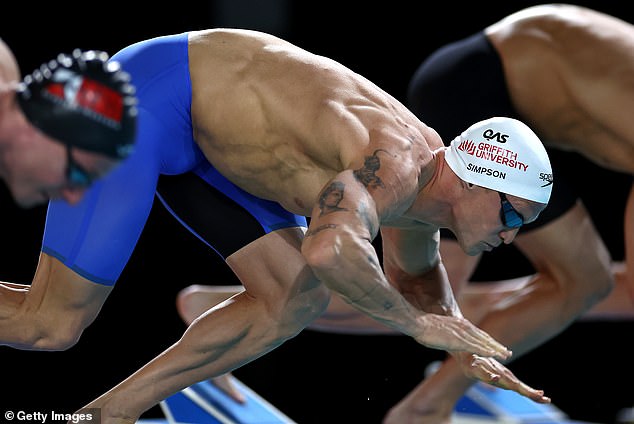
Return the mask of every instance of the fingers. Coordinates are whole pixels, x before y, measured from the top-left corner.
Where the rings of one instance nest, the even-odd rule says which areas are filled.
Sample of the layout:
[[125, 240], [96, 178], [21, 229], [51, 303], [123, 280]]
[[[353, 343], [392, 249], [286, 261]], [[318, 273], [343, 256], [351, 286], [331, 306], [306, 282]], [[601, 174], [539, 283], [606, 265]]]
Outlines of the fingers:
[[544, 390], [537, 390], [533, 388], [518, 380], [518, 386], [515, 391], [524, 396], [538, 403], [551, 403], [551, 399], [544, 395]]
[[537, 390], [519, 381], [511, 383], [504, 381], [501, 377], [499, 380], [491, 384], [502, 389], [511, 390], [538, 403], [546, 404], [551, 403], [551, 399], [544, 395], [544, 390]]
[[433, 314], [427, 314], [424, 317], [422, 334], [416, 339], [421, 343], [427, 346], [448, 351], [461, 351], [473, 353], [485, 357], [494, 357], [503, 360], [510, 358], [512, 352], [484, 331], [480, 329], [467, 320], [461, 317], [452, 317]]
[[538, 403], [551, 403], [551, 399], [544, 395], [544, 391], [534, 389], [518, 379], [512, 372], [503, 365], [489, 358], [480, 358], [475, 356], [471, 363], [471, 376], [491, 385], [500, 388], [513, 391]]
[[470, 344], [462, 350], [486, 357], [494, 357], [501, 360], [506, 360], [511, 357], [512, 353], [509, 349], [500, 343], [487, 333], [474, 325], [466, 319], [460, 318], [464, 324], [463, 332], [465, 341]]
[[514, 381], [510, 381], [498, 374], [490, 373], [487, 378], [480, 379], [483, 382], [502, 389], [514, 391], [521, 395], [530, 399], [535, 402], [543, 404], [551, 403], [551, 399], [544, 395], [544, 390], [537, 390], [523, 383], [518, 380]]
[[[512, 351], [497, 341], [487, 333], [480, 329], [469, 323], [474, 331], [478, 332], [478, 336], [484, 340], [485, 346], [487, 350], [480, 356], [493, 357], [501, 360], [505, 360], [509, 359], [512, 355]], [[477, 354], [477, 352], [472, 352]]]

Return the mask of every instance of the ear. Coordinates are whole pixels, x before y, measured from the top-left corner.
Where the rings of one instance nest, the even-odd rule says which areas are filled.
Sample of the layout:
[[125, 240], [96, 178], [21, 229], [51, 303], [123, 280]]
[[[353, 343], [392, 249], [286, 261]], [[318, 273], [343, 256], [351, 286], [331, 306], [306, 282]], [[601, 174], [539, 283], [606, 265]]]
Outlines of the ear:
[[10, 101], [15, 98], [15, 94], [19, 87], [19, 83], [15, 81], [9, 82], [0, 82], [0, 97], [4, 100]]

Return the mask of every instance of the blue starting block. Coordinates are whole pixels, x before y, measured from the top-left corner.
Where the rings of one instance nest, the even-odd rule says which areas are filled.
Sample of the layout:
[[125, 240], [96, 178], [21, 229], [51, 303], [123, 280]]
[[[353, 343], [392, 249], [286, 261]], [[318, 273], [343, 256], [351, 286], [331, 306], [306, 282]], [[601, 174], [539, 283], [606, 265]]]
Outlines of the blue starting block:
[[592, 424], [569, 420], [565, 413], [552, 404], [539, 404], [515, 392], [499, 388], [480, 382], [473, 385], [458, 402], [455, 407], [451, 423], [458, 424], [491, 424], [495, 423], [514, 424]]
[[241, 404], [232, 399], [223, 391], [208, 381], [204, 381], [190, 386], [162, 401], [160, 405], [166, 419], [155, 419], [139, 420], [138, 424], [296, 424], [296, 423], [232, 375], [229, 375], [230, 380], [235, 386], [246, 397], [246, 402]]
[[[161, 402], [160, 406], [166, 418], [139, 420], [137, 424], [297, 424], [231, 374], [230, 380], [244, 395], [247, 400], [244, 404], [237, 403], [220, 389], [208, 381], [201, 382], [187, 388]], [[480, 382], [473, 385], [457, 403], [454, 409], [452, 424], [594, 424], [592, 423], [569, 420], [565, 413], [552, 404], [539, 404], [512, 391], [502, 389]]]

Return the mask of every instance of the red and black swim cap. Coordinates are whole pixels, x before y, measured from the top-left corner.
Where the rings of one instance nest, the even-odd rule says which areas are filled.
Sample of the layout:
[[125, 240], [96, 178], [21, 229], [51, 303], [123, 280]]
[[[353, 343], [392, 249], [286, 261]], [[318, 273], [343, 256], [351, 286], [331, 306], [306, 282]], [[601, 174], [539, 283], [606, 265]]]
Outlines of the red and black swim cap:
[[126, 158], [132, 152], [136, 136], [137, 116], [135, 89], [130, 82], [129, 74], [123, 71], [117, 62], [108, 62], [109, 54], [99, 51], [85, 51], [75, 50], [71, 55], [61, 54], [26, 77], [20, 85], [18, 96], [19, 104], [29, 121], [47, 135], [68, 145], [120, 159]]

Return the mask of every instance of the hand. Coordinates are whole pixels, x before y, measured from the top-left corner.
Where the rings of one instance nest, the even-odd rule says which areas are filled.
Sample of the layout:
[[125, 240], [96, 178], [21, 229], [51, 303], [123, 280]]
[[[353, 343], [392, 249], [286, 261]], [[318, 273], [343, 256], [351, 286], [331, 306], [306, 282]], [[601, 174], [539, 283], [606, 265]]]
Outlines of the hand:
[[551, 398], [544, 396], [543, 390], [536, 390], [521, 381], [507, 368], [493, 358], [487, 358], [476, 355], [464, 353], [452, 353], [454, 357], [460, 365], [465, 376], [472, 379], [476, 379], [493, 386], [508, 390], [511, 390], [536, 402], [545, 404], [551, 402]]
[[513, 353], [484, 331], [480, 329], [463, 317], [454, 317], [428, 313], [420, 318], [422, 331], [420, 335], [415, 337], [418, 342], [426, 346], [433, 348], [452, 352], [461, 351], [472, 353], [486, 357], [494, 357], [504, 360], [509, 358]]
[[210, 379], [211, 383], [213, 384], [235, 401], [242, 404], [246, 402], [246, 398], [238, 389], [233, 382], [231, 378], [231, 374], [224, 374], [222, 376]]

